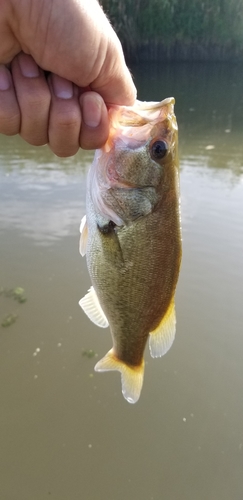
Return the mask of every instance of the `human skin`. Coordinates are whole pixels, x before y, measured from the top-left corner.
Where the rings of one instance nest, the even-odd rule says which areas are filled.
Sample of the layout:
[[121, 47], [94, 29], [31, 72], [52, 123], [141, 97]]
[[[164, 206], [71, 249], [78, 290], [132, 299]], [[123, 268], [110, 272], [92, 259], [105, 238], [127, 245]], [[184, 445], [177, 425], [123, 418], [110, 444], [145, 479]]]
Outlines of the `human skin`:
[[106, 141], [108, 134], [108, 119], [107, 108], [112, 104], [133, 105], [136, 95], [136, 90], [125, 62], [121, 45], [116, 35], [97, 0], [0, 0], [0, 133], [8, 135], [20, 134], [25, 141], [36, 146], [48, 143], [53, 152], [59, 156], [70, 156], [75, 154], [79, 148], [90, 149], [101, 147]]

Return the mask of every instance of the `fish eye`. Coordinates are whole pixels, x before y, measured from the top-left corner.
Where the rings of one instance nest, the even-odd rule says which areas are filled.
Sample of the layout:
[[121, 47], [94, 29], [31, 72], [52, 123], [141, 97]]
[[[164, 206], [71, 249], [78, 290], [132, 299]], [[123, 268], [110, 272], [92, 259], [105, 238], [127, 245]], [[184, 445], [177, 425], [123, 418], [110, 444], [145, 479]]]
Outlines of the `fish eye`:
[[151, 148], [151, 156], [156, 160], [158, 160], [164, 158], [168, 150], [168, 146], [166, 142], [162, 140], [160, 140], [154, 142]]

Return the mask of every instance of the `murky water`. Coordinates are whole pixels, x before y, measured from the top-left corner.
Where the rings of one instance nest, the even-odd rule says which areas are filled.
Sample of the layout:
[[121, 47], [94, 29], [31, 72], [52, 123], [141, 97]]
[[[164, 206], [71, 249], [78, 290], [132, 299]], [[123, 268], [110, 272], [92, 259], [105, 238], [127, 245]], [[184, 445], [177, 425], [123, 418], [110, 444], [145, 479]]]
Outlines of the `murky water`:
[[92, 155], [86, 152], [66, 161], [54, 158], [47, 148], [33, 149], [17, 138], [0, 137], [0, 288], [24, 287], [28, 302], [21, 304], [9, 297], [0, 296], [0, 321], [8, 314], [17, 314], [16, 322], [7, 328], [0, 327], [0, 498], [4, 500], [135, 500], [243, 500], [243, 191], [243, 114], [242, 67], [190, 65], [183, 64], [159, 69], [155, 66], [133, 68], [140, 99], [155, 100], [174, 94], [177, 100], [176, 109], [180, 130], [182, 222], [183, 230], [183, 261], [176, 299], [177, 319], [177, 336], [171, 351], [162, 359], [152, 360], [147, 352], [144, 385], [140, 401], [135, 405], [129, 405], [121, 395], [120, 375], [113, 373], [101, 374], [92, 372], [97, 357], [89, 357], [82, 351], [93, 350], [100, 359], [112, 345], [109, 330], [99, 330], [85, 316], [77, 304], [90, 284], [84, 260], [78, 254], [79, 222], [85, 210], [85, 177]]

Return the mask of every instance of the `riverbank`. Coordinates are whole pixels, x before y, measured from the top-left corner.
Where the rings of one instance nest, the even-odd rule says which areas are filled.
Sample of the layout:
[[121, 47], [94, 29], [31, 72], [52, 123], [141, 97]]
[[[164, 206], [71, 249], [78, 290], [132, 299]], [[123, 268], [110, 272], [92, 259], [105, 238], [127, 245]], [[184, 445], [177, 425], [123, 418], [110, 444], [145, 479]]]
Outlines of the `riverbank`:
[[129, 62], [159, 62], [163, 61], [180, 62], [188, 62], [192, 61], [205, 62], [243, 62], [243, 44], [240, 46], [234, 44], [222, 45], [221, 44], [212, 42], [206, 43], [176, 41], [172, 43], [167, 44], [162, 41], [156, 41], [150, 40], [138, 43], [131, 47], [127, 47], [126, 42], [121, 40], [123, 45], [126, 59]]
[[181, 0], [150, 0], [149, 4], [146, 0], [101, 0], [102, 5], [119, 37], [123, 46], [126, 58], [129, 61], [243, 61], [243, 0], [216, 0], [212, 3], [208, 0], [201, 1]]

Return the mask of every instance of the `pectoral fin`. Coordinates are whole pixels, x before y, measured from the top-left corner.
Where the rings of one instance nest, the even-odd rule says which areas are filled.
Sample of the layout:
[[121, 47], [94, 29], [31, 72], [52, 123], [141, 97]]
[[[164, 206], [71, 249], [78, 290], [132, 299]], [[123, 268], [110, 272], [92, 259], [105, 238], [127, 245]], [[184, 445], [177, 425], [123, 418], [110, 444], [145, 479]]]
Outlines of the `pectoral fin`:
[[165, 315], [158, 326], [154, 331], [150, 332], [149, 345], [150, 353], [153, 358], [162, 356], [169, 350], [173, 343], [175, 337], [176, 323], [175, 310], [174, 299], [173, 299]]
[[79, 249], [81, 256], [84, 256], [86, 253], [87, 242], [88, 234], [88, 230], [87, 226], [86, 215], [84, 215], [81, 221], [80, 228], [80, 234], [81, 232], [80, 240]]
[[136, 403], [139, 399], [143, 383], [144, 367], [144, 360], [140, 366], [134, 367], [126, 365], [123, 361], [119, 360], [115, 355], [112, 348], [95, 366], [95, 371], [119, 371], [121, 374], [122, 389], [122, 393], [125, 399], [130, 403]]
[[80, 307], [82, 308], [91, 321], [97, 325], [98, 326], [104, 328], [108, 327], [109, 325], [108, 321], [100, 305], [98, 298], [94, 289], [92, 285], [88, 292], [79, 302]]

